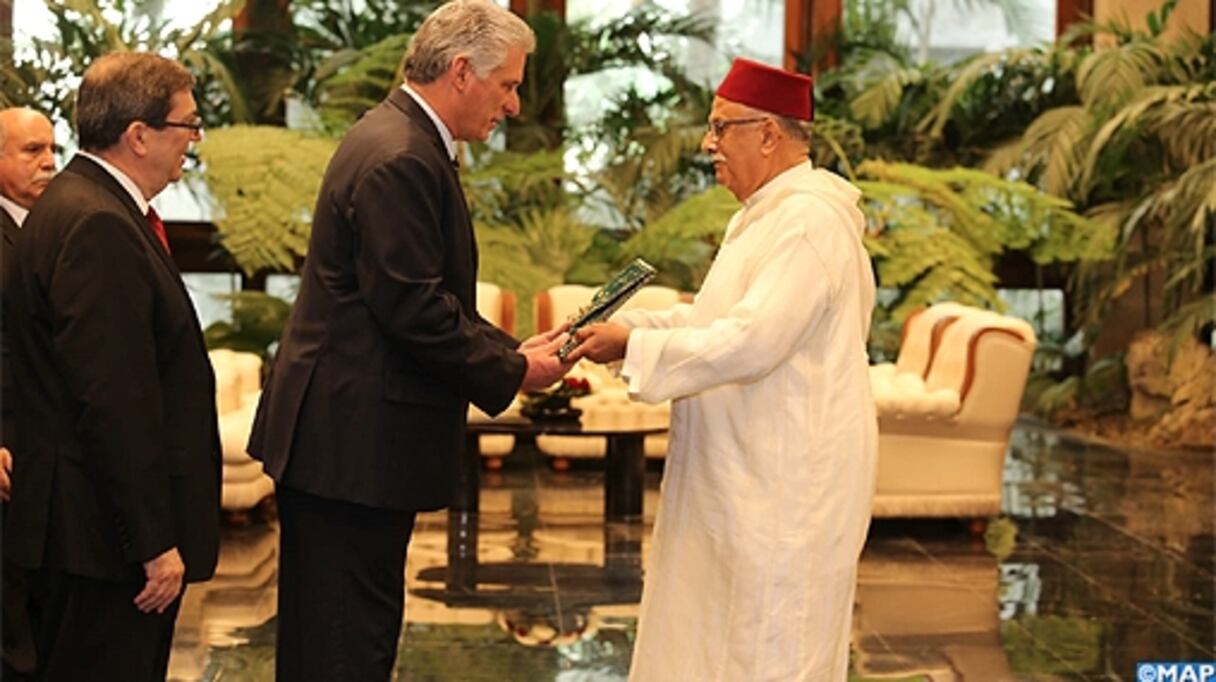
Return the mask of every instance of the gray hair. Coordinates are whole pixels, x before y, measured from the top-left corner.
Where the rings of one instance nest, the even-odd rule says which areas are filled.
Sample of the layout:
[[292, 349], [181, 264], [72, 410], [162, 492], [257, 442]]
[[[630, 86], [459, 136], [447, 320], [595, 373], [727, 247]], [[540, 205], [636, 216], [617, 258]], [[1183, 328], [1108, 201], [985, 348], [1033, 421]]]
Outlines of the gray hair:
[[405, 56], [404, 69], [408, 81], [420, 84], [431, 83], [447, 72], [455, 58], [462, 55], [468, 58], [476, 76], [482, 79], [505, 62], [508, 50], [513, 47], [530, 54], [535, 48], [535, 36], [528, 24], [511, 12], [488, 0], [452, 0], [439, 8], [426, 19], [415, 34]]
[[778, 125], [783, 132], [794, 141], [809, 144], [811, 136], [810, 133], [810, 122], [789, 117], [773, 116]]

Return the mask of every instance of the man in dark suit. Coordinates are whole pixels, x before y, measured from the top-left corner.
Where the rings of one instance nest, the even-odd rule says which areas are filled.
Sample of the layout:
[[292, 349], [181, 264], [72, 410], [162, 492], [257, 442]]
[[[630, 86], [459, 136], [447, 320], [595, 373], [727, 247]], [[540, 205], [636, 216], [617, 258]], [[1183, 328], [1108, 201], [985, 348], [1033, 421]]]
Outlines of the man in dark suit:
[[[13, 271], [15, 242], [23, 220], [55, 174], [54, 133], [52, 123], [43, 115], [30, 109], [16, 107], [0, 110], [0, 229], [2, 236], [0, 243], [1, 277], [7, 289]], [[23, 568], [5, 563], [3, 570], [2, 632], [3, 636], [3, 674], [0, 679], [17, 680], [34, 670], [35, 658], [27, 604], [27, 576]], [[9, 447], [15, 436], [15, 393], [7, 344], [0, 334], [0, 382], [3, 388], [0, 405], [0, 499], [9, 500], [12, 457]]]
[[186, 152], [201, 131], [189, 73], [179, 64], [151, 54], [115, 53], [95, 60], [85, 72], [76, 101], [76, 126], [82, 151], [49, 185], [28, 217], [17, 241], [17, 284], [7, 292], [19, 403], [12, 495], [6, 531], [6, 557], [34, 570], [30, 599], [39, 658], [39, 680], [164, 680], [183, 581], [205, 580], [213, 574], [218, 548], [220, 464], [213, 377], [196, 314], [171, 257], [163, 225], [147, 202], [179, 177]]
[[447, 506], [454, 487], [453, 468], [463, 448], [466, 414], [470, 401], [491, 415], [507, 407], [518, 389], [548, 386], [569, 368], [554, 356], [562, 337], [533, 337], [522, 345], [481, 318], [474, 307], [478, 251], [457, 173], [453, 140], [485, 140], [498, 123], [519, 111], [518, 89], [535, 36], [522, 20], [488, 0], [454, 0], [431, 14], [415, 35], [405, 59], [406, 85], [364, 116], [349, 132], [330, 163], [315, 210], [309, 254], [302, 270], [300, 291], [255, 419], [249, 449], [276, 481], [281, 530], [277, 664], [278, 680], [389, 680], [403, 617], [403, 566], [415, 512]]

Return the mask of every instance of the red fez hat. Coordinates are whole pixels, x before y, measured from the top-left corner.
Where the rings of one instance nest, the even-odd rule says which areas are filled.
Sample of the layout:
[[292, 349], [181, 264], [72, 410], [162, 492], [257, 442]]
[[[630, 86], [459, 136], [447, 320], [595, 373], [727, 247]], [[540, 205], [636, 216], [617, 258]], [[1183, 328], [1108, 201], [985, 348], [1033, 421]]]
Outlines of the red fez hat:
[[758, 62], [742, 58], [735, 58], [730, 70], [716, 91], [716, 95], [725, 99], [780, 116], [808, 121], [813, 119], [813, 79], [803, 74], [792, 73]]

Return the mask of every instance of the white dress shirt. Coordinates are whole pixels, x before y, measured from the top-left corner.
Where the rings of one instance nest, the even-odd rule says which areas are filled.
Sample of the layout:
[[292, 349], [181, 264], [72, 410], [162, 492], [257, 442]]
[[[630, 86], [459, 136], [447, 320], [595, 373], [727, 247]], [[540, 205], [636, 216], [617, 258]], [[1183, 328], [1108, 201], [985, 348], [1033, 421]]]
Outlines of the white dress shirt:
[[446, 125], [424, 98], [406, 84], [402, 83], [401, 89], [411, 96], [418, 104], [434, 123], [440, 134], [449, 158], [456, 161], [455, 144], [452, 134]]

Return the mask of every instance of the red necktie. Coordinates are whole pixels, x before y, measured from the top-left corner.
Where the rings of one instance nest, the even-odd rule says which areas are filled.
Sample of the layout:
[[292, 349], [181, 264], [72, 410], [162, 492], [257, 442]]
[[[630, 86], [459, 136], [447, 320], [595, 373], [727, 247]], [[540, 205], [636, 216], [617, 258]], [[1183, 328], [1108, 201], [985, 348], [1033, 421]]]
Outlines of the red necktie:
[[161, 243], [167, 253], [171, 253], [171, 251], [167, 237], [167, 233], [163, 222], [153, 207], [149, 206], [147, 217], [154, 233]]

